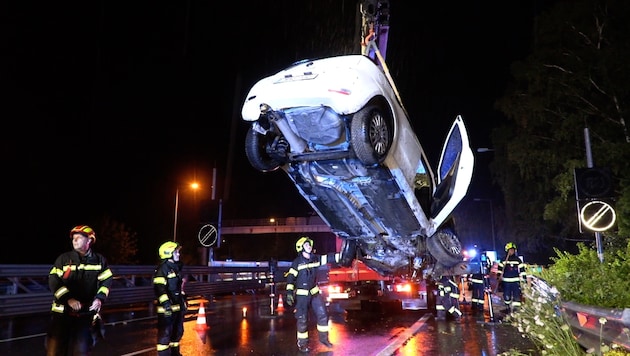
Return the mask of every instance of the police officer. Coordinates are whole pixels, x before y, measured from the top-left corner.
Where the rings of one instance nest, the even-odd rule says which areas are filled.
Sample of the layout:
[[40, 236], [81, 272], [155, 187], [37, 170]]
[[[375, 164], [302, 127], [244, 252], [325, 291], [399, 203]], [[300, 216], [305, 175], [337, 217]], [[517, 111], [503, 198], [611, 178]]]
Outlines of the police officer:
[[446, 314], [447, 312], [454, 317], [456, 321], [460, 321], [462, 313], [459, 308], [459, 299], [460, 297], [458, 285], [453, 279], [453, 277], [444, 275], [437, 281], [438, 293], [436, 300], [437, 320], [446, 320]]
[[91, 250], [96, 240], [96, 235], [93, 229], [86, 225], [80, 225], [71, 229], [70, 233], [73, 249], [58, 256], [49, 274], [49, 287], [53, 294], [53, 299], [51, 319], [45, 342], [48, 356], [71, 355], [89, 355], [95, 341], [92, 334], [92, 325], [109, 293], [113, 279], [113, 275], [104, 256]]
[[183, 265], [180, 261], [180, 251], [181, 247], [177, 242], [169, 241], [164, 243], [160, 246], [158, 251], [161, 262], [157, 267], [154, 273], [153, 283], [155, 295], [157, 302], [158, 325], [157, 340], [157, 348], [158, 356], [181, 356], [180, 349], [180, 341], [184, 332], [184, 317], [187, 307], [185, 294], [183, 290], [184, 279], [182, 275], [182, 271]]
[[328, 316], [326, 308], [325, 300], [318, 287], [317, 280], [317, 271], [318, 267], [328, 264], [338, 265], [339, 259], [339, 254], [331, 253], [324, 255], [318, 255], [313, 253], [313, 241], [308, 237], [300, 237], [296, 242], [295, 246], [298, 256], [294, 259], [290, 268], [286, 274], [287, 279], [286, 292], [286, 297], [287, 305], [291, 306], [295, 306], [295, 316], [297, 320], [297, 345], [300, 352], [309, 352], [308, 341], [308, 319], [309, 307], [312, 308], [317, 320], [317, 328], [320, 342], [329, 348], [333, 346], [328, 337], [329, 328], [328, 323]]
[[503, 299], [506, 306], [505, 312], [509, 313], [517, 309], [521, 306], [521, 288], [520, 284], [526, 280], [526, 271], [524, 262], [518, 257], [516, 244], [512, 242], [508, 242], [505, 246], [505, 250], [507, 254], [505, 258], [499, 262], [497, 274], [498, 279], [503, 282]]

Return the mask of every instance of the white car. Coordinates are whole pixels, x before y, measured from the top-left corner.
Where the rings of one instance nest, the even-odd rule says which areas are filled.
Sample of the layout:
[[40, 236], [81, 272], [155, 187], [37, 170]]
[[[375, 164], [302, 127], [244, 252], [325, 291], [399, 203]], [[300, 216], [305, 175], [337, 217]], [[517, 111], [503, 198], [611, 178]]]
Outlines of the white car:
[[363, 55], [346, 55], [321, 59], [301, 61], [256, 83], [249, 92], [242, 108], [242, 118], [252, 123], [245, 142], [246, 154], [252, 166], [263, 173], [281, 168], [288, 174], [300, 193], [338, 236], [343, 239], [342, 252], [343, 265], [349, 266], [355, 257], [383, 275], [406, 275], [419, 270], [425, 274], [448, 273], [459, 274], [466, 269], [459, 241], [450, 225], [450, 215], [466, 193], [472, 177], [474, 158], [462, 118], [458, 116], [453, 124], [443, 148], [437, 173], [433, 171], [408, 119], [389, 74], [368, 57]]

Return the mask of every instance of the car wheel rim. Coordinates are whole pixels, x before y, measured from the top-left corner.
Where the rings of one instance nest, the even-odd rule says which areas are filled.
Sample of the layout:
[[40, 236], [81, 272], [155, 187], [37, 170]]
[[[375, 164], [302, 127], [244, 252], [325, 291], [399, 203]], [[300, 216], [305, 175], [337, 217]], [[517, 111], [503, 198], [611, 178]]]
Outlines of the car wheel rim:
[[389, 143], [389, 139], [388, 134], [389, 132], [385, 118], [380, 114], [375, 114], [372, 118], [370, 122], [369, 135], [371, 144], [375, 152], [380, 156], [384, 155], [387, 151]]

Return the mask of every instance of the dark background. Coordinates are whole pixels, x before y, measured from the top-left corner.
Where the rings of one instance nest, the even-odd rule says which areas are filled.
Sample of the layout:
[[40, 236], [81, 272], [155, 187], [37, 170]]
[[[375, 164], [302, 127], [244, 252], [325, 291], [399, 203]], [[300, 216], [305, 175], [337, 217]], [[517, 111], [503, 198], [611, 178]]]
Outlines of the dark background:
[[[73, 225], [94, 223], [103, 216], [110, 216], [138, 234], [140, 263], [152, 263], [158, 244], [172, 237], [175, 193], [179, 188], [179, 216], [185, 234], [198, 228], [198, 210], [212, 197], [212, 173], [216, 168], [215, 197], [223, 201], [223, 219], [305, 216], [312, 212], [283, 172], [259, 173], [249, 166], [244, 154], [244, 138], [248, 125], [240, 117], [240, 108], [249, 86], [297, 60], [350, 53], [357, 49], [355, 39], [356, 0], [291, 0], [254, 2], [240, 0], [220, 3], [195, 1], [168, 2], [15, 2], [2, 4], [2, 83], [4, 95], [1, 161], [6, 201], [2, 221], [0, 263], [52, 263], [57, 254], [71, 248], [67, 233]], [[456, 115], [461, 114], [469, 128], [473, 147], [490, 147], [489, 131], [503, 119], [492, 107], [507, 83], [510, 63], [528, 54], [533, 17], [545, 7], [545, 1], [461, 1], [417, 2], [390, 0], [391, 15], [387, 62], [419, 138], [435, 166], [443, 139]], [[491, 186], [486, 167], [487, 159], [481, 157], [470, 194], [488, 197]], [[185, 186], [195, 179], [203, 188], [193, 193]]]

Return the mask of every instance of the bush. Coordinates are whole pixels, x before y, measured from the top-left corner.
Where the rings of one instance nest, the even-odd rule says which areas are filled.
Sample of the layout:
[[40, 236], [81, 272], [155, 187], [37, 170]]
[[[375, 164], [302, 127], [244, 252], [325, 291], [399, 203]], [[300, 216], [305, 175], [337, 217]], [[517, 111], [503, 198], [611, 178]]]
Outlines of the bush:
[[630, 293], [626, 293], [630, 288], [630, 246], [629, 242], [625, 248], [614, 251], [604, 251], [604, 260], [600, 262], [596, 251], [580, 243], [578, 246], [579, 250], [578, 254], [574, 255], [554, 249], [558, 257], [552, 257], [553, 265], [541, 272], [540, 276], [559, 291], [563, 300], [600, 307], [623, 308], [630, 306]]

